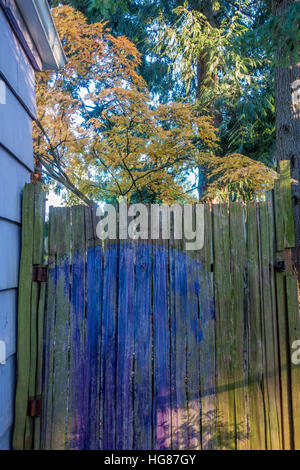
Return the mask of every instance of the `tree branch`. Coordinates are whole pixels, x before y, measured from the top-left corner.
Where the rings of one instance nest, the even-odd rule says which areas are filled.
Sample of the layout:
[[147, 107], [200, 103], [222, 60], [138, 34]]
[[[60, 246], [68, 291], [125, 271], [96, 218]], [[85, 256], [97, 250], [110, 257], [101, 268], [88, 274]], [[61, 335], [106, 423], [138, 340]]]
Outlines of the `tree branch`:
[[95, 156], [95, 158], [99, 160], [99, 161], [109, 173], [115, 182], [118, 188], [121, 195], [122, 196], [124, 195], [122, 190], [119, 184], [117, 179], [109, 168], [104, 161], [100, 158], [96, 152], [94, 146], [93, 148], [93, 152]]
[[[143, 175], [138, 176], [134, 181], [136, 181], [135, 182], [148, 176], [153, 173], [157, 172], [169, 167], [172, 163], [172, 165], [181, 161], [185, 161], [188, 159], [185, 157], [180, 157], [176, 159], [171, 163], [169, 160], [166, 164], [165, 164], [159, 167], [154, 168], [148, 171]], [[134, 185], [132, 184], [129, 188], [125, 193], [124, 195], [128, 194], [131, 190]]]
[[240, 5], [238, 5], [233, 1], [235, 0], [228, 0], [226, 1], [243, 15], [246, 16], [252, 20], [254, 19], [253, 15], [252, 15], [244, 10], [245, 9], [242, 9]]

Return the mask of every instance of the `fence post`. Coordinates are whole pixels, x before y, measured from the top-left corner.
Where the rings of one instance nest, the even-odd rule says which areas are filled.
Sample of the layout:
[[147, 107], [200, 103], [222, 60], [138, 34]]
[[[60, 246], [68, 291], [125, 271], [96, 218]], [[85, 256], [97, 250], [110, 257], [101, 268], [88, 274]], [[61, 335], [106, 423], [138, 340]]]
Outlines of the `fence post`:
[[300, 326], [299, 307], [297, 295], [297, 279], [293, 271], [292, 250], [295, 246], [295, 236], [292, 206], [290, 163], [288, 160], [280, 161], [280, 179], [276, 182], [274, 194], [275, 208], [276, 238], [276, 249], [277, 253], [276, 274], [277, 308], [278, 314], [279, 342], [281, 377], [282, 407], [282, 414], [284, 434], [284, 449], [300, 449], [300, 397], [299, 393], [300, 385], [300, 365], [293, 364], [292, 356], [293, 352], [293, 345], [295, 341], [300, 340]]
[[292, 205], [291, 183], [290, 168], [290, 163], [287, 159], [280, 162], [280, 179], [275, 182], [275, 205], [276, 227], [277, 251], [279, 252], [289, 248], [295, 247], [295, 236], [293, 216]]
[[[13, 448], [17, 450], [39, 448], [39, 422], [34, 422], [35, 417], [39, 420], [40, 410], [40, 399], [41, 387], [40, 382], [42, 352], [45, 285], [40, 285], [44, 278], [39, 267], [43, 264], [44, 250], [45, 196], [40, 183], [26, 184], [23, 192], [22, 215], [22, 247], [20, 264], [19, 279], [17, 353], [17, 380], [15, 404], [15, 417], [13, 437]], [[35, 427], [38, 432], [38, 438], [34, 439]]]

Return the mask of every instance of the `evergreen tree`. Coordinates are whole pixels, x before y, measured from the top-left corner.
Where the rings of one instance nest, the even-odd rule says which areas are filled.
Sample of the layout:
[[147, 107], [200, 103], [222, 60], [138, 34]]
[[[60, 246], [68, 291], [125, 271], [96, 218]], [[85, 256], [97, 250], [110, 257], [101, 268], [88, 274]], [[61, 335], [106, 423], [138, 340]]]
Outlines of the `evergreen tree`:
[[92, 17], [90, 9], [91, 5], [91, 0], [48, 0], [51, 7], [55, 7], [61, 5], [70, 5], [75, 9], [82, 12], [86, 17], [93, 21], [93, 17]]

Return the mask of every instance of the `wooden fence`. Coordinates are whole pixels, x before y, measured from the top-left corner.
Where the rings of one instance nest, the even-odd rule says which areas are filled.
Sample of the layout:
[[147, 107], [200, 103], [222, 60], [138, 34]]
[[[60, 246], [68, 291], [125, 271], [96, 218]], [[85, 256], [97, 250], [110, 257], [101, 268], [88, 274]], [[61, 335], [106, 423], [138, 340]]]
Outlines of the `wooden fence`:
[[292, 344], [300, 338], [300, 324], [296, 280], [292, 271], [290, 251], [294, 244], [289, 167], [287, 162], [281, 162], [281, 176], [270, 202], [205, 206], [205, 245], [201, 251], [187, 252], [180, 240], [102, 242], [95, 236], [95, 214], [87, 207], [55, 208], [50, 209], [48, 247], [48, 275], [43, 268], [44, 228], [45, 222], [44, 195], [39, 184], [25, 186], [23, 202], [23, 246], [20, 273], [18, 352], [18, 376], [16, 398], [16, 413], [13, 443], [15, 449], [300, 449], [300, 367], [292, 364]]

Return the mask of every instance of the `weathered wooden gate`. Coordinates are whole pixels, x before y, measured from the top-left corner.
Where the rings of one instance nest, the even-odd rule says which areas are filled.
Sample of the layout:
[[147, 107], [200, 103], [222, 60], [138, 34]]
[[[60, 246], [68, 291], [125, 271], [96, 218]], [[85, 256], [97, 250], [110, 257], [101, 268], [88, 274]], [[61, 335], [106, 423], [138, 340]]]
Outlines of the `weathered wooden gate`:
[[274, 202], [205, 206], [205, 246], [200, 252], [187, 252], [179, 240], [101, 242], [95, 235], [95, 217], [93, 211], [84, 207], [50, 209], [48, 247], [48, 273], [43, 269], [44, 223], [43, 193], [38, 185], [25, 186], [23, 209], [23, 246], [20, 275], [18, 352], [18, 377], [14, 439], [14, 448], [58, 449], [300, 449], [300, 366], [293, 365], [291, 359], [293, 342], [300, 339], [300, 326], [296, 280], [289, 265], [290, 249], [294, 245], [288, 165], [282, 163], [282, 179], [276, 186]]

